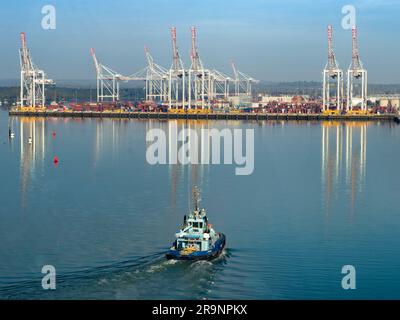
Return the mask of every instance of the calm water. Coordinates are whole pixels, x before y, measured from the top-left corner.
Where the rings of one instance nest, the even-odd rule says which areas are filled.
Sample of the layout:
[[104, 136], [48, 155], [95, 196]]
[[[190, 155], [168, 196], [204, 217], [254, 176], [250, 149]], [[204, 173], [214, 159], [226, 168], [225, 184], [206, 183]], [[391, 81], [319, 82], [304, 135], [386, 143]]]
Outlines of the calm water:
[[[61, 299], [65, 298], [94, 299], [176, 299], [297, 299], [400, 298], [400, 203], [399, 199], [400, 127], [390, 123], [203, 122], [177, 122], [178, 127], [253, 128], [255, 132], [255, 172], [249, 176], [235, 176], [234, 167], [227, 165], [167, 165], [151, 166], [145, 161], [146, 132], [153, 127], [168, 130], [169, 122], [101, 119], [39, 119], [15, 118], [11, 123], [16, 133], [15, 139], [8, 141], [8, 115], [0, 111], [0, 159], [1, 185], [0, 222], [0, 299]], [[223, 255], [213, 262], [184, 262], [168, 261], [163, 257], [187, 209], [192, 184], [200, 185], [204, 205], [214, 226], [227, 235], [227, 247]], [[352, 291], [341, 290], [341, 267], [348, 264], [355, 265], [357, 272], [357, 289]], [[52, 264], [57, 270], [57, 289], [51, 292], [41, 289], [42, 265]], [[58, 167], [53, 164], [53, 156], [60, 157]], [[33, 136], [33, 145], [28, 144], [28, 136]]]

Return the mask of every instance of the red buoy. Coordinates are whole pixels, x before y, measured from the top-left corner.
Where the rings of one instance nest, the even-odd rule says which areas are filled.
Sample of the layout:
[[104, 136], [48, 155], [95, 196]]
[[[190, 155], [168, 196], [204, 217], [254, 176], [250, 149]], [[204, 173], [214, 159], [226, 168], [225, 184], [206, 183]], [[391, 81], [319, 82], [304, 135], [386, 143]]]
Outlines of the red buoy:
[[59, 161], [57, 156], [55, 156], [53, 160], [54, 164], [58, 164]]
[[56, 132], [54, 130], [52, 134], [53, 138], [57, 137], [56, 136]]

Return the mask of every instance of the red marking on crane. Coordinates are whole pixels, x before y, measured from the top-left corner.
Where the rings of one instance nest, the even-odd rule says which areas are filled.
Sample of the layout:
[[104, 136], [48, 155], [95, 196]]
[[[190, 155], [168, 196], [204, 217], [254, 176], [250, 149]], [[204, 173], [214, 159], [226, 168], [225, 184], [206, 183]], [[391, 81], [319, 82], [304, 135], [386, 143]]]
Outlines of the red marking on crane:
[[357, 31], [355, 26], [353, 26], [352, 29], [352, 35], [353, 39], [356, 39], [357, 37]]
[[332, 26], [328, 26], [328, 39], [331, 40], [332, 40], [332, 32], [333, 34]]
[[25, 32], [21, 32], [20, 34], [22, 45], [23, 43], [23, 47], [25, 47], [26, 41], [26, 36]]

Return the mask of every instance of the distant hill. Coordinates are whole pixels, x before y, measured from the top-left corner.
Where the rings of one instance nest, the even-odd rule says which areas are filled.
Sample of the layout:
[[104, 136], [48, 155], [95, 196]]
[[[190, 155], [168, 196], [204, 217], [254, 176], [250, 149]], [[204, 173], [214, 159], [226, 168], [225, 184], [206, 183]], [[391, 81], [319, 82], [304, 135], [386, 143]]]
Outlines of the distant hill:
[[[52, 101], [66, 101], [71, 102], [96, 101], [96, 88], [74, 87], [48, 87], [46, 91], [46, 99], [48, 104]], [[120, 96], [122, 100], [136, 101], [143, 100], [145, 93], [143, 88], [120, 88]], [[8, 100], [9, 103], [12, 104], [16, 102], [19, 95], [19, 87], [15, 86], [13, 87], [0, 87], [0, 101]]]
[[318, 82], [308, 81], [283, 82], [276, 82], [262, 81], [254, 87], [257, 93], [263, 93], [271, 95], [301, 95], [320, 96], [322, 89], [322, 83]]
[[[286, 95], [284, 94], [293, 95], [297, 94], [300, 95], [308, 95], [316, 97], [320, 97], [322, 89], [322, 82], [312, 81], [279, 82], [274, 82], [262, 81], [254, 87], [257, 93], [264, 93], [272, 95]], [[368, 84], [368, 95], [370, 96], [384, 94], [400, 94], [400, 84]]]
[[20, 80], [18, 79], [0, 79], [0, 87], [8, 87], [19, 86], [20, 82]]
[[[54, 79], [56, 87], [69, 88], [96, 88], [96, 79]], [[19, 86], [21, 80], [17, 79], [0, 79], [0, 87], [10, 87]], [[144, 81], [135, 81], [133, 82], [120, 82], [120, 88], [137, 88], [144, 87]]]

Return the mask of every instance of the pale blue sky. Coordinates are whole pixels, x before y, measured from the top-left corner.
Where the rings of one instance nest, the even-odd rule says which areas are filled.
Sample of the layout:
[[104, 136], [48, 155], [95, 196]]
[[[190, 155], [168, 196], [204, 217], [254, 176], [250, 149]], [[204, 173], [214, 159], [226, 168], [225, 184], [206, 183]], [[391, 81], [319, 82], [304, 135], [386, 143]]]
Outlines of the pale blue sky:
[[[129, 0], [81, 0], [14, 0], [1, 5], [0, 33], [1, 37], [0, 58], [0, 79], [18, 78], [19, 68], [17, 50], [19, 46], [19, 31], [25, 31], [34, 61], [54, 79], [88, 79], [93, 77], [94, 71], [89, 52], [90, 47], [95, 47], [99, 58], [104, 64], [124, 74], [130, 74], [145, 66], [143, 46], [148, 45], [156, 62], [166, 67], [171, 65], [171, 49], [169, 28], [176, 25], [178, 34], [178, 44], [184, 63], [188, 65], [190, 45], [190, 25], [198, 27], [198, 45], [201, 58], [206, 66], [212, 67], [231, 74], [229, 60], [234, 59], [239, 69], [259, 79], [273, 81], [320, 80], [322, 69], [326, 61], [326, 26], [331, 23], [334, 28], [334, 42], [337, 58], [342, 68], [347, 69], [351, 58], [351, 32], [341, 28], [342, 6], [350, 4], [357, 8], [357, 25], [359, 29], [359, 46], [362, 59], [369, 72], [369, 78], [371, 83], [400, 83], [400, 45], [399, 41], [400, 29], [398, 18], [400, 11], [400, 1], [385, 0], [379, 1], [366, 0], [344, 1], [324, 0], [320, 1], [304, 0], [150, 0], [143, 1]], [[41, 7], [47, 4], [55, 5], [57, 12], [57, 30], [43, 30], [41, 26]]]

